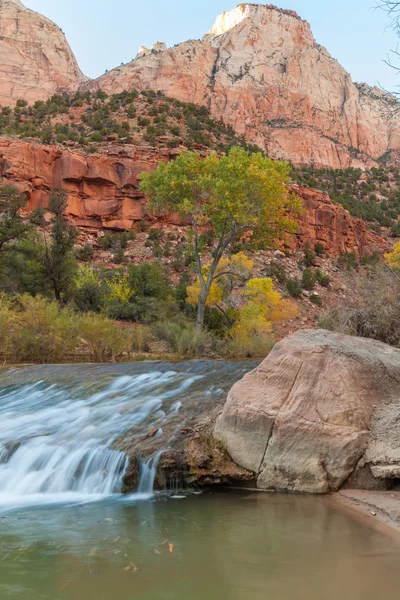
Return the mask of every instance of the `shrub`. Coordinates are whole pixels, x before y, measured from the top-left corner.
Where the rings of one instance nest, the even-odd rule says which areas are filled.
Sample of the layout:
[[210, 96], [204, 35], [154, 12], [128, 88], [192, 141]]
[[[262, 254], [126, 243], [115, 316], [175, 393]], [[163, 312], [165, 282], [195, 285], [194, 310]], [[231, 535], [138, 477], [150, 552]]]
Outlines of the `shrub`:
[[85, 281], [77, 288], [74, 294], [74, 301], [78, 309], [83, 312], [89, 312], [100, 313], [104, 306], [104, 292], [100, 285], [94, 281]]
[[148, 239], [152, 241], [161, 241], [163, 237], [163, 232], [160, 230], [155, 228], [151, 228], [148, 235]]
[[11, 309], [9, 300], [6, 295], [0, 293], [0, 355], [5, 359], [12, 355], [12, 337], [16, 324], [15, 315]]
[[320, 325], [324, 328], [344, 333], [378, 340], [394, 346], [400, 346], [400, 282], [396, 275], [385, 269], [377, 268], [369, 277], [359, 281], [359, 289], [360, 301], [352, 307], [329, 309], [320, 316]]
[[104, 249], [110, 249], [114, 246], [115, 242], [115, 237], [112, 233], [106, 232], [103, 237], [99, 237], [97, 241], [100, 247]]
[[325, 248], [322, 243], [318, 242], [317, 242], [314, 247], [314, 251], [317, 257], [323, 257], [325, 254]]
[[122, 264], [124, 261], [125, 257], [125, 253], [123, 248], [121, 247], [115, 251], [113, 258], [115, 264]]
[[270, 277], [277, 280], [280, 284], [286, 284], [287, 278], [284, 266], [279, 261], [272, 261], [265, 271], [265, 277]]
[[79, 247], [75, 249], [76, 258], [82, 262], [86, 262], [90, 260], [93, 256], [94, 250], [93, 252], [93, 247], [91, 244], [87, 243], [82, 247]]
[[315, 274], [318, 282], [321, 286], [326, 288], [329, 287], [330, 283], [330, 279], [329, 275], [320, 270], [316, 270]]
[[151, 343], [153, 340], [153, 336], [149, 327], [142, 325], [137, 325], [131, 328], [131, 335], [132, 349], [136, 352], [150, 352], [151, 348]]
[[299, 298], [301, 296], [302, 290], [302, 284], [300, 280], [296, 279], [288, 279], [286, 285], [289, 295], [295, 298]]
[[79, 319], [79, 329], [80, 335], [88, 349], [94, 362], [106, 362], [115, 361], [130, 353], [132, 349], [132, 338], [129, 330], [121, 329], [119, 326], [103, 316], [99, 315], [90, 314]]
[[303, 273], [302, 282], [302, 286], [304, 290], [311, 291], [313, 290], [316, 282], [316, 277], [314, 273], [310, 269], [306, 269]]
[[245, 359], [250, 359], [265, 358], [272, 349], [274, 344], [268, 337], [262, 336], [255, 336], [253, 337], [235, 339], [235, 338], [221, 343], [218, 348], [220, 354], [225, 358], [236, 360]]
[[208, 355], [213, 352], [214, 342], [213, 335], [206, 331], [199, 331], [191, 322], [174, 322], [169, 321], [158, 323], [153, 330], [156, 338], [166, 342], [170, 350], [175, 353], [180, 357], [185, 359]]
[[342, 253], [338, 259], [338, 266], [343, 269], [348, 271], [353, 270], [357, 270], [359, 265], [358, 266], [358, 261], [355, 253], [353, 252], [351, 253]]
[[10, 358], [17, 362], [52, 363], [66, 361], [76, 347], [78, 338], [78, 325], [74, 314], [67, 308], [60, 308], [57, 302], [50, 302], [43, 298], [24, 295], [18, 299], [18, 303], [13, 321], [13, 327], [11, 331], [8, 345]]
[[42, 207], [36, 207], [30, 214], [29, 218], [30, 222], [34, 225], [41, 226], [43, 226], [45, 222], [44, 219], [45, 209]]
[[319, 307], [322, 307], [322, 301], [319, 295], [315, 294], [312, 294], [310, 297], [310, 301], [314, 304]]
[[130, 322], [134, 322], [138, 320], [138, 313], [137, 306], [128, 302], [124, 302], [116, 300], [107, 303], [107, 315], [110, 319]]
[[380, 260], [380, 256], [379, 253], [375, 252], [371, 254], [367, 254], [362, 257], [360, 261], [360, 264], [364, 266], [373, 266], [378, 264]]
[[154, 297], [160, 299], [165, 299], [171, 292], [169, 281], [160, 265], [152, 263], [145, 263], [141, 265], [129, 265], [128, 270], [128, 278], [130, 287], [134, 290], [135, 297]]
[[303, 262], [304, 266], [308, 268], [314, 266], [315, 262], [316, 256], [315, 252], [311, 251], [310, 244], [307, 242], [304, 248], [304, 258]]
[[136, 224], [136, 230], [139, 232], [147, 232], [149, 229], [150, 225], [147, 221], [143, 220], [139, 220]]

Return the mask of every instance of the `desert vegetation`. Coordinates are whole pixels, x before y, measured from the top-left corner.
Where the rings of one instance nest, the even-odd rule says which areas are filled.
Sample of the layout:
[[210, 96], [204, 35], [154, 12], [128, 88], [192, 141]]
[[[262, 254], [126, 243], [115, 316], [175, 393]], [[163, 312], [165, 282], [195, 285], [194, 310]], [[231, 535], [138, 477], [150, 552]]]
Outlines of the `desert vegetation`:
[[[114, 264], [109, 267], [93, 262], [94, 247], [88, 243], [78, 244], [79, 232], [63, 218], [68, 198], [63, 191], [53, 191], [47, 208], [34, 211], [28, 220], [20, 214], [26, 198], [10, 185], [2, 186], [0, 197], [0, 287], [1, 357], [4, 362], [63, 362], [81, 360], [101, 362], [126, 360], [143, 356], [161, 356], [166, 353], [182, 358], [205, 356], [241, 358], [264, 357], [273, 344], [275, 324], [297, 317], [297, 306], [279, 293], [270, 276], [254, 276], [254, 264], [245, 251], [260, 243], [255, 234], [262, 233], [270, 244], [286, 229], [293, 232], [296, 224], [285, 215], [289, 206], [297, 208], [297, 201], [284, 192], [282, 179], [286, 174], [286, 166], [266, 160], [263, 156], [237, 149], [224, 160], [248, 173], [241, 183], [243, 207], [238, 204], [240, 190], [232, 187], [237, 178], [214, 177], [222, 191], [217, 200], [225, 204], [225, 211], [217, 211], [216, 199], [195, 215], [199, 225], [180, 240], [144, 222], [138, 222], [136, 230], [122, 233], [107, 233], [98, 238], [98, 247], [112, 254]], [[263, 231], [254, 231], [254, 240], [245, 235], [252, 222], [246, 197], [256, 199], [261, 191], [268, 190], [268, 184], [273, 191], [260, 199], [259, 210], [271, 217], [271, 222], [260, 221]], [[133, 264], [125, 259], [125, 248], [145, 231], [147, 245], [155, 257], [141, 264]], [[227, 166], [214, 155], [204, 161], [188, 152], [183, 160], [225, 171]], [[202, 279], [210, 282], [202, 313], [202, 322], [199, 328], [198, 315], [202, 289]], [[180, 175], [190, 177], [185, 161]], [[168, 271], [161, 262], [166, 256], [171, 264]], [[234, 221], [228, 222], [229, 214], [235, 214]], [[226, 193], [233, 195], [229, 203]], [[214, 220], [223, 219], [223, 226]], [[258, 172], [248, 176], [258, 166]], [[207, 278], [213, 268], [213, 278]], [[230, 243], [223, 243], [227, 235]]]
[[4, 106], [0, 108], [0, 135], [15, 136], [21, 139], [35, 139], [47, 144], [61, 144], [81, 147], [90, 153], [103, 143], [162, 145], [172, 148], [182, 145], [190, 149], [197, 145], [221, 152], [228, 151], [233, 145], [239, 145], [251, 151], [260, 151], [257, 147], [248, 145], [243, 137], [236, 134], [231, 127], [212, 119], [207, 108], [167, 97], [161, 92], [144, 91], [140, 92], [124, 92], [110, 96], [101, 91], [94, 94], [90, 93], [62, 94], [54, 95], [46, 101], [38, 101], [31, 105], [20, 99], [14, 108]]
[[386, 228], [393, 237], [400, 236], [400, 169], [394, 166], [375, 168], [364, 172], [360, 169], [351, 168], [338, 170], [326, 169], [319, 169], [312, 166], [294, 169], [293, 179], [301, 185], [322, 190], [328, 193], [333, 201], [340, 204], [349, 211], [351, 215], [362, 219], [374, 230], [378, 233], [382, 233], [382, 228]]

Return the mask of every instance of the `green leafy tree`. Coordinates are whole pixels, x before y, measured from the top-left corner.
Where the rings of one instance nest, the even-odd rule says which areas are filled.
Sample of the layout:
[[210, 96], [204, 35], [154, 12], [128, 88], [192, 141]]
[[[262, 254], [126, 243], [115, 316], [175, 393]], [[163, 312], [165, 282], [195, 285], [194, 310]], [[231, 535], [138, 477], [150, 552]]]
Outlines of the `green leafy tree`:
[[[300, 201], [291, 194], [285, 184], [289, 181], [290, 166], [286, 163], [271, 160], [260, 153], [252, 154], [235, 146], [227, 155], [220, 157], [213, 153], [203, 159], [195, 152], [182, 153], [176, 160], [166, 164], [161, 163], [153, 173], [142, 173], [141, 189], [150, 200], [150, 209], [159, 214], [178, 213], [184, 218], [190, 218], [193, 234], [193, 246], [196, 273], [200, 281], [201, 292], [199, 296], [197, 320], [197, 329], [203, 329], [207, 301], [215, 278], [222, 275], [217, 271], [221, 260], [232, 244], [245, 236], [249, 237], [249, 246], [255, 248], [267, 247], [283, 237], [285, 233], [294, 233], [298, 226], [291, 216], [301, 209]], [[203, 267], [202, 245], [200, 239], [202, 229], [211, 228], [215, 234], [213, 261], [205, 273]]]
[[76, 229], [68, 224], [64, 217], [64, 213], [67, 203], [67, 197], [65, 192], [61, 190], [51, 192], [49, 204], [49, 211], [53, 213], [52, 228], [50, 239], [44, 236], [43, 268], [46, 277], [54, 293], [56, 300], [60, 303], [65, 303], [69, 298], [73, 290], [77, 267], [76, 259], [74, 251], [74, 245], [77, 235]]
[[20, 211], [26, 204], [26, 199], [16, 188], [10, 185], [0, 187], [0, 253], [10, 249], [17, 241], [24, 237], [29, 229], [29, 226], [23, 220], [20, 215]]

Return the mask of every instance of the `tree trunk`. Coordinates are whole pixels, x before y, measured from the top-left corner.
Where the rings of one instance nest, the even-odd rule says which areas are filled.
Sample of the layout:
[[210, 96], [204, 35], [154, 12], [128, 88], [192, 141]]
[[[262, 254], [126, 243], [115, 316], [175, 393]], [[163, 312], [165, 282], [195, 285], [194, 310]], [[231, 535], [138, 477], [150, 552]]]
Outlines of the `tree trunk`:
[[201, 294], [199, 298], [198, 307], [197, 320], [196, 324], [196, 328], [201, 331], [203, 330], [204, 326], [205, 315], [206, 305], [208, 294]]

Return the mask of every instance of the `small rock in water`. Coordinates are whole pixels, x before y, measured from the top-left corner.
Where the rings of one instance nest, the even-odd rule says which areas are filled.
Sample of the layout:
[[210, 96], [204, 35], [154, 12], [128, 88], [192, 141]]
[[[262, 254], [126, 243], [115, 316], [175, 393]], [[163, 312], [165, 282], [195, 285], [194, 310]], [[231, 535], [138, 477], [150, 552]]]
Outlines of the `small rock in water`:
[[186, 497], [187, 496], [179, 495], [175, 495], [170, 497], [173, 499], [185, 499]]

